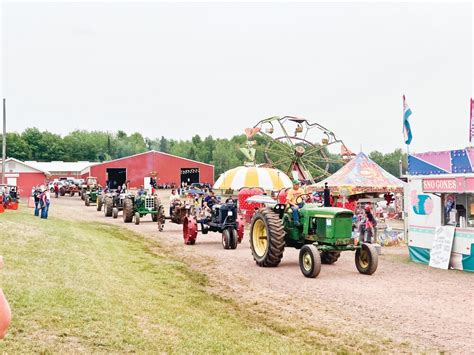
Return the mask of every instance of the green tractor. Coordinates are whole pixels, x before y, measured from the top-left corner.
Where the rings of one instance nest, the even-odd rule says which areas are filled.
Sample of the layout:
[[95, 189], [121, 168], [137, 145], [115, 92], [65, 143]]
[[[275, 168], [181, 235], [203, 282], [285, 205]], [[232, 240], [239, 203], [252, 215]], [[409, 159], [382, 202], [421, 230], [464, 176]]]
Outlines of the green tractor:
[[161, 232], [164, 228], [165, 218], [164, 207], [161, 201], [157, 195], [147, 195], [146, 193], [142, 195], [127, 195], [123, 201], [123, 219], [125, 223], [131, 223], [134, 218], [136, 226], [140, 223], [140, 219], [146, 215], [151, 213], [152, 221], [158, 223], [158, 228]]
[[[313, 203], [306, 203], [299, 210], [300, 222], [297, 226], [293, 220], [291, 211], [286, 204], [276, 203], [268, 203], [268, 196], [262, 196], [262, 202], [267, 206], [258, 210], [252, 218], [250, 233], [250, 244], [253, 257], [259, 267], [277, 267], [281, 260], [285, 246], [299, 249], [299, 263], [301, 271], [305, 277], [313, 278], [317, 277], [321, 270], [321, 264], [332, 264], [336, 262], [343, 251], [355, 251], [355, 262], [357, 270], [362, 274], [371, 275], [376, 271], [378, 264], [378, 253], [373, 245], [359, 242], [356, 245], [351, 237], [352, 233], [352, 222], [353, 212], [346, 209], [330, 207], [321, 207]], [[298, 196], [297, 203], [301, 204], [309, 194]], [[252, 202], [258, 202], [255, 195]]]
[[84, 198], [85, 206], [89, 207], [91, 203], [96, 203], [97, 205], [97, 211], [101, 211], [101, 210], [103, 203], [103, 195], [100, 186], [95, 186], [85, 191], [84, 196]]

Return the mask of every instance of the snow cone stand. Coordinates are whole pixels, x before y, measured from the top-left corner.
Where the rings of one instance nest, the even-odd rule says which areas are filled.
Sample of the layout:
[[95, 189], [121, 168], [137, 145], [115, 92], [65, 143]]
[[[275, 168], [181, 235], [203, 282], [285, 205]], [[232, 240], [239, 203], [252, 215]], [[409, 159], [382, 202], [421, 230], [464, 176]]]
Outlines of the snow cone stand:
[[[442, 261], [445, 269], [449, 267], [474, 272], [474, 255], [472, 247], [474, 240], [474, 148], [466, 148], [468, 149], [410, 154], [408, 158], [408, 186], [405, 199], [406, 212], [408, 217], [408, 242], [411, 261], [433, 265], [434, 259], [432, 251], [436, 250], [438, 261]], [[445, 255], [444, 260], [438, 258], [440, 252]], [[437, 243], [438, 239], [443, 239], [444, 243]]]

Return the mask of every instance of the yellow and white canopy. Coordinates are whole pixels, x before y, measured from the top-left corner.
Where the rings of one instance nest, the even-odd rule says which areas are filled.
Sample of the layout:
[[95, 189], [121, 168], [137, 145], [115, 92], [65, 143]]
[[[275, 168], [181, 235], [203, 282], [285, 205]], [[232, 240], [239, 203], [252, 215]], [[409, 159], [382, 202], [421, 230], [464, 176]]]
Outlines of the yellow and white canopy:
[[244, 187], [259, 187], [265, 190], [279, 190], [283, 188], [291, 187], [292, 183], [289, 177], [283, 172], [277, 169], [258, 167], [248, 167], [242, 166], [227, 171], [219, 176], [213, 187], [215, 189], [230, 189], [237, 190]]

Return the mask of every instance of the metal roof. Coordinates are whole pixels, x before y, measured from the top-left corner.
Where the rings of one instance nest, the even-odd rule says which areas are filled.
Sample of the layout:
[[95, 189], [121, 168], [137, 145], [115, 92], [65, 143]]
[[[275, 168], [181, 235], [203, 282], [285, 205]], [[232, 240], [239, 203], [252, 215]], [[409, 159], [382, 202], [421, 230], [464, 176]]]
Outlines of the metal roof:
[[26, 161], [25, 163], [40, 170], [52, 172], [52, 173], [57, 172], [75, 172], [79, 173], [83, 170], [89, 167], [98, 163], [86, 161], [70, 162], [56, 161], [48, 162]]

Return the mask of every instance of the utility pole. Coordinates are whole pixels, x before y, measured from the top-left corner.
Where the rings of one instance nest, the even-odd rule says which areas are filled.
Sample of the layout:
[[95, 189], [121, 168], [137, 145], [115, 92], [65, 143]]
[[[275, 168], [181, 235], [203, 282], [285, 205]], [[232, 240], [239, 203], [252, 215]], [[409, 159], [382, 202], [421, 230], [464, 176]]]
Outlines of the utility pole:
[[400, 158], [399, 161], [399, 177], [401, 178], [403, 175], [403, 171], [402, 158]]
[[7, 99], [3, 98], [3, 126], [2, 145], [2, 184], [5, 184], [5, 170], [6, 150], [6, 100]]

